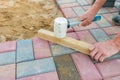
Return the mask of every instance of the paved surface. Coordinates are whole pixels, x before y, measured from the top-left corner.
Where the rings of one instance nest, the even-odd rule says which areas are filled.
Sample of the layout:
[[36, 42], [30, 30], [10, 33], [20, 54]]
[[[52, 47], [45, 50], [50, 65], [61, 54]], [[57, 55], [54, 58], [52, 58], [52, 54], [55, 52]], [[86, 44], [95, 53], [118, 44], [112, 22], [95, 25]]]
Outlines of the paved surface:
[[[15, 41], [3, 42], [5, 43], [0, 43], [0, 80], [103, 80], [120, 80], [120, 54], [115, 55], [107, 59], [102, 63], [98, 63], [93, 60], [88, 56], [76, 51], [72, 49], [67, 48], [54, 43], [49, 42], [38, 38], [34, 38], [32, 39]], [[114, 7], [112, 8], [102, 8], [99, 12], [102, 16], [102, 20], [97, 22], [95, 22], [88, 26], [89, 27], [80, 28], [76, 27], [70, 28], [69, 27], [67, 36], [73, 37], [73, 38], [91, 43], [92, 45], [93, 43], [112, 39], [119, 31], [120, 33], [120, 27], [114, 25], [111, 20], [112, 16], [113, 15], [117, 13], [119, 11]], [[82, 14], [89, 8], [90, 8], [90, 0], [56, 0], [57, 4], [60, 8], [64, 15], [70, 22], [71, 23], [78, 24], [77, 17]]]

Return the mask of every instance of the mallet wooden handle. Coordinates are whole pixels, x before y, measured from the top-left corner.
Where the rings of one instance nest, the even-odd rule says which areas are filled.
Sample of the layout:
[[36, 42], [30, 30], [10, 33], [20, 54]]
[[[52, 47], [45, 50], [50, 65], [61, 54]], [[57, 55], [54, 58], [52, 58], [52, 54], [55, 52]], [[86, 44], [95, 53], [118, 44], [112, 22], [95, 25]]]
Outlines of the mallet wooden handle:
[[66, 37], [61, 39], [60, 38], [56, 38], [54, 34], [54, 32], [49, 31], [42, 29], [41, 28], [38, 32], [38, 37], [42, 39], [50, 41], [61, 45], [67, 47], [74, 49], [83, 53], [89, 55], [89, 47], [92, 46], [91, 44], [81, 41], [75, 39], [70, 37]]

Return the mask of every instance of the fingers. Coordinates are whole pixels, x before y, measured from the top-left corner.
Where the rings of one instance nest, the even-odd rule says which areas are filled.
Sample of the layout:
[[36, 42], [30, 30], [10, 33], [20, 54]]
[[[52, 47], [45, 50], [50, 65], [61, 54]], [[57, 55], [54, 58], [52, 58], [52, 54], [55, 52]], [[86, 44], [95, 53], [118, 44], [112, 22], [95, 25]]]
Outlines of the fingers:
[[94, 56], [94, 58], [96, 61], [100, 61], [100, 56], [101, 58], [102, 54], [103, 53], [99, 52]]

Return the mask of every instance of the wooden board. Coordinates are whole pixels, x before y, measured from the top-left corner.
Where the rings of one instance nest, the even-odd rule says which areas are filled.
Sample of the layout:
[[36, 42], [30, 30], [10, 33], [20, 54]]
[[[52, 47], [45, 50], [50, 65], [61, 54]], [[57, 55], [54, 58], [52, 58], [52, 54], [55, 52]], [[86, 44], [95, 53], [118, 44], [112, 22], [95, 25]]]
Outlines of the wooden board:
[[60, 38], [56, 38], [54, 34], [54, 32], [49, 31], [42, 29], [41, 28], [38, 32], [38, 37], [42, 39], [47, 40], [51, 42], [53, 42], [61, 45], [67, 47], [74, 49], [83, 53], [89, 55], [90, 51], [89, 52], [89, 47], [92, 46], [91, 44], [81, 41], [75, 39], [70, 37], [66, 37], [61, 39]]

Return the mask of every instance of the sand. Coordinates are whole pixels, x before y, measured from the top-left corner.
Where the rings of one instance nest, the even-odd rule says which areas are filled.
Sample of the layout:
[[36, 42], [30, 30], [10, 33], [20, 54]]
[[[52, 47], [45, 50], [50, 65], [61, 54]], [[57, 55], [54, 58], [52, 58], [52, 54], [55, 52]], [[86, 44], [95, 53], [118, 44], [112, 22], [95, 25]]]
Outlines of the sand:
[[37, 31], [42, 28], [49, 30], [53, 30], [53, 22], [56, 17], [58, 17], [62, 16], [61, 12], [59, 10], [56, 6], [55, 2], [52, 0], [0, 0], [1, 1], [0, 6], [0, 42], [11, 41], [15, 40], [28, 39], [32, 38], [37, 36]]

